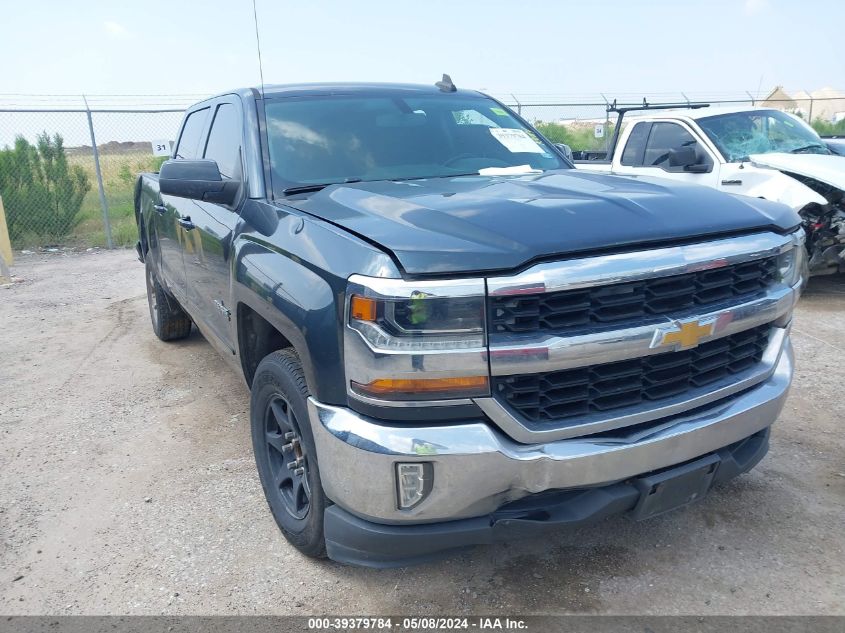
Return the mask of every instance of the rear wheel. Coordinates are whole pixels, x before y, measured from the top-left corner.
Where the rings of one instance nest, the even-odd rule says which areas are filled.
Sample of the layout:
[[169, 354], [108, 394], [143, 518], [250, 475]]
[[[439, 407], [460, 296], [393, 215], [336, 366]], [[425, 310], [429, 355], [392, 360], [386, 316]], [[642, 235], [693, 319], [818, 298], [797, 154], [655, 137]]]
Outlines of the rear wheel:
[[254, 376], [251, 398], [251, 429], [257, 468], [266, 499], [277, 524], [288, 541], [303, 553], [312, 557], [325, 557], [323, 516], [326, 506], [330, 504], [323, 492], [314, 442], [308, 419], [307, 406], [308, 390], [299, 359], [293, 350], [286, 349], [271, 353], [261, 361]]
[[190, 318], [174, 298], [167, 293], [158, 281], [150, 263], [148, 255], [145, 262], [146, 282], [147, 295], [152, 325], [154, 332], [158, 338], [164, 341], [178, 340], [186, 337], [190, 334], [192, 322]]

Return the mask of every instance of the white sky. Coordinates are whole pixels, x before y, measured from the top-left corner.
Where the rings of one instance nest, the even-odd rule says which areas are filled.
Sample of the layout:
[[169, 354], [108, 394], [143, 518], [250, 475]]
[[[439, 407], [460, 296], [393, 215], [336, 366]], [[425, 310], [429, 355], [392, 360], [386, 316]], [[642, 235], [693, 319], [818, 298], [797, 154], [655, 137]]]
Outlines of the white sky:
[[[570, 95], [662, 92], [717, 95], [728, 92], [766, 92], [777, 83], [793, 89], [813, 90], [829, 85], [845, 90], [845, 0], [689, 0], [473, 1], [329, 0], [297, 1], [257, 0], [266, 79], [268, 83], [339, 80], [432, 82], [448, 71], [459, 86], [482, 88], [496, 94]], [[142, 0], [131, 2], [96, 0], [0, 0], [4, 24], [0, 38], [0, 93], [202, 95], [259, 82], [251, 0]]]
[[[793, 92], [830, 86], [845, 91], [845, 0], [519, 0], [345, 0], [256, 0], [266, 83], [325, 81], [384, 81], [432, 83], [447, 71], [458, 86], [485, 90], [509, 102], [513, 93], [523, 102], [600, 101], [599, 93], [622, 100], [681, 100], [681, 91], [691, 99], [744, 98], [746, 91], [761, 97], [778, 83]], [[116, 106], [183, 107], [213, 93], [259, 83], [252, 0], [0, 0], [0, 107], [82, 107], [80, 94], [85, 93], [94, 107]], [[90, 144], [84, 115], [0, 114], [0, 148], [20, 133], [31, 139], [42, 130], [62, 133], [68, 145]], [[98, 141], [173, 139], [180, 115], [100, 115], [96, 115]], [[581, 115], [571, 110], [559, 111], [534, 110], [543, 119]]]

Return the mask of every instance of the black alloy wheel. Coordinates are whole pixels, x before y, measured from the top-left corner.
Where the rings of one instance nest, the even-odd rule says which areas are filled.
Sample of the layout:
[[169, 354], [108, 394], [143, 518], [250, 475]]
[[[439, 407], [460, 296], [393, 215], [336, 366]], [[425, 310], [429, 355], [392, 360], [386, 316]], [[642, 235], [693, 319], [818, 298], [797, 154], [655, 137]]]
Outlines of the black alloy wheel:
[[308, 479], [308, 458], [303, 449], [298, 420], [288, 400], [282, 394], [278, 394], [269, 401], [265, 413], [265, 435], [271, 474], [276, 490], [280, 496], [285, 509], [292, 518], [301, 521], [306, 518], [310, 509], [311, 494]]
[[271, 352], [261, 362], [256, 370], [251, 386], [250, 414], [253, 445], [259, 476], [266, 499], [275, 520], [286, 539], [304, 554], [313, 557], [325, 557], [324, 511], [332, 503], [326, 497], [321, 484], [319, 465], [308, 415], [308, 401], [309, 393], [299, 357], [292, 348]]

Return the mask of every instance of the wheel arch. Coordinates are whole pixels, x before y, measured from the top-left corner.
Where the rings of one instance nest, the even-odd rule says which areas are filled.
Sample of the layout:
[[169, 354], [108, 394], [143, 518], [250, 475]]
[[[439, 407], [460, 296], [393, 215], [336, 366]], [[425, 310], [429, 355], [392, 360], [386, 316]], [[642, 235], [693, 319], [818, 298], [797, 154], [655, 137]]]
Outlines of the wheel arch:
[[242, 370], [247, 384], [251, 386], [256, 370], [262, 359], [274, 351], [292, 348], [299, 353], [289, 339], [284, 335], [274, 325], [246, 303], [240, 302], [237, 307], [237, 336]]
[[243, 246], [236, 258], [233, 285], [238, 350], [243, 374], [248, 386], [252, 383], [257, 366], [266, 355], [278, 349], [292, 348], [299, 357], [310, 393], [322, 401], [337, 404], [344, 404], [346, 399], [342, 351], [342, 331], [337, 325], [341, 310], [338, 306], [338, 295], [327, 281], [312, 270], [284, 255], [254, 243]]

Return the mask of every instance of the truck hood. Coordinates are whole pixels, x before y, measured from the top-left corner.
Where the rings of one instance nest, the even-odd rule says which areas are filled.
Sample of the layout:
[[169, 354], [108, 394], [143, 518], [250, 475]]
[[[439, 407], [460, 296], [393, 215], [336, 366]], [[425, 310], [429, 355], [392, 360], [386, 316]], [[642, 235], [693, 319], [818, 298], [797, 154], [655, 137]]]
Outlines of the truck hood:
[[770, 153], [753, 155], [748, 158], [755, 165], [773, 168], [785, 172], [796, 174], [814, 179], [839, 189], [845, 190], [845, 158], [841, 156], [817, 154], [801, 154]]
[[623, 177], [578, 171], [571, 169], [518, 177], [473, 176], [407, 181], [384, 181], [333, 185], [302, 200], [288, 200], [284, 203], [344, 228], [390, 251], [408, 275], [420, 275], [513, 270], [535, 259], [632, 246], [638, 244], [668, 242], [761, 229], [788, 230], [798, 225], [801, 219], [786, 206], [762, 200], [725, 194], [709, 188], [646, 177]]

